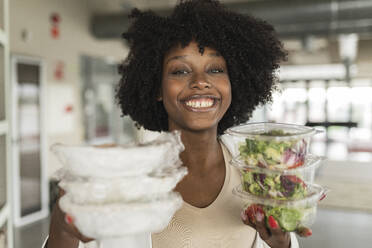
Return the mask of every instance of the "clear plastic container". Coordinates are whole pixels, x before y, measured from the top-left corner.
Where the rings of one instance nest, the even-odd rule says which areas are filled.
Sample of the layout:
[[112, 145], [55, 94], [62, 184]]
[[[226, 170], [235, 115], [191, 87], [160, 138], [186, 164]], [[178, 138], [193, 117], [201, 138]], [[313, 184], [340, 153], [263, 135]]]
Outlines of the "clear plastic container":
[[174, 132], [164, 133], [160, 135], [153, 141], [147, 143], [126, 145], [110, 147], [72, 146], [57, 144], [52, 145], [51, 149], [63, 165], [62, 172], [81, 177], [113, 178], [133, 176], [137, 176], [164, 170], [166, 168], [173, 168], [180, 163], [179, 154], [185, 149], [180, 138], [180, 132], [176, 131]]
[[271, 123], [250, 123], [227, 129], [225, 133], [229, 136], [224, 138], [231, 153], [239, 160], [249, 165], [273, 169], [290, 169], [299, 167], [303, 165], [308, 151], [311, 137], [318, 132], [321, 132], [313, 128], [305, 126], [291, 124]]
[[110, 180], [99, 178], [82, 178], [71, 176], [65, 176], [59, 185], [71, 198], [74, 203], [81, 204], [99, 204], [126, 201], [128, 202], [140, 200], [149, 200], [166, 194], [173, 190], [177, 184], [187, 173], [187, 167], [179, 167], [171, 170], [155, 173], [151, 175], [136, 176], [120, 178], [114, 178]]
[[64, 166], [54, 175], [60, 182], [59, 186], [67, 192], [59, 201], [59, 205], [62, 210], [72, 216], [75, 225], [82, 234], [95, 239], [99, 248], [110, 248], [129, 247], [144, 248], [151, 247], [151, 238], [150, 233], [160, 231], [168, 225], [173, 215], [182, 205], [183, 201], [180, 194], [172, 191], [175, 186], [187, 173], [187, 168], [183, 166], [178, 154], [184, 150], [179, 131], [165, 132], [149, 143], [104, 147], [53, 145], [52, 150]]
[[258, 208], [264, 213], [267, 226], [268, 228], [269, 226], [267, 222], [269, 216], [273, 216], [279, 224], [283, 231], [294, 231], [303, 227], [310, 227], [315, 221], [318, 202], [323, 198], [326, 191], [323, 187], [313, 184], [308, 185], [309, 194], [304, 198], [293, 200], [281, 200], [261, 197], [245, 192], [240, 185], [233, 189], [233, 194], [234, 194], [242, 199], [244, 203], [243, 209], [249, 218], [252, 214], [252, 211], [257, 211]]
[[278, 170], [258, 167], [253, 165], [247, 165], [240, 161], [233, 159], [231, 162], [232, 165], [239, 169], [240, 173], [241, 173], [242, 187], [245, 191], [259, 196], [270, 197], [280, 199], [285, 199], [292, 198], [290, 199], [300, 198], [307, 194], [307, 189], [306, 185], [314, 182], [315, 171], [321, 164], [324, 159], [325, 158], [309, 154], [306, 157], [304, 165], [295, 169], [283, 170]]
[[108, 204], [77, 204], [72, 201], [71, 197], [67, 194], [62, 197], [59, 202], [60, 208], [65, 212], [72, 216], [75, 225], [82, 234], [88, 237], [100, 240], [118, 238], [130, 235], [135, 235], [141, 233], [149, 233], [158, 232], [162, 230], [167, 226], [175, 212], [182, 206], [183, 202], [182, 197], [177, 192], [172, 192], [161, 198], [156, 198], [149, 201], [125, 202], [120, 202]]

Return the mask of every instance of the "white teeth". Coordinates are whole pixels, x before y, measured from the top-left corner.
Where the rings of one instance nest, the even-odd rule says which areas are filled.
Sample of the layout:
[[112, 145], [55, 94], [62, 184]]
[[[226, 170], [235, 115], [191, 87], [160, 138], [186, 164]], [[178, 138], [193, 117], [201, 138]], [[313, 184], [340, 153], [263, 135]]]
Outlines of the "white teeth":
[[209, 101], [209, 100], [207, 101], [204, 100], [200, 101], [189, 101], [185, 102], [186, 105], [193, 108], [202, 108], [211, 107], [213, 105], [213, 101]]

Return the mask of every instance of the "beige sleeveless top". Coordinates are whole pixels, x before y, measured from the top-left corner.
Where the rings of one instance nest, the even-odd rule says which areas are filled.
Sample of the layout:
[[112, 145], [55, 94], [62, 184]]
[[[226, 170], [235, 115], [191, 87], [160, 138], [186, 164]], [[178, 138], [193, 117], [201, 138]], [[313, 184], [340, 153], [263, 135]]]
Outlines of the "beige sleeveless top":
[[152, 235], [152, 242], [153, 248], [239, 248], [245, 248], [252, 247], [256, 237], [256, 231], [242, 222], [240, 215], [243, 205], [242, 201], [237, 197], [232, 194], [233, 188], [240, 184], [240, 177], [239, 173], [235, 167], [230, 166], [231, 157], [226, 148], [222, 145], [226, 168], [226, 175], [222, 189], [215, 201], [205, 208], [197, 208], [185, 202], [181, 208], [175, 214], [167, 228], [161, 232]]

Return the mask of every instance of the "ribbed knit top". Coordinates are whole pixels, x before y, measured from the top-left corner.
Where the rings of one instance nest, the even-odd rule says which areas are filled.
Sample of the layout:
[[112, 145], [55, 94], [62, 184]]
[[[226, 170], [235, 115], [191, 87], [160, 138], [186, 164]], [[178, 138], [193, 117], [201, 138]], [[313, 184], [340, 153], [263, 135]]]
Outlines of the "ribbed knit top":
[[230, 165], [231, 156], [225, 147], [221, 143], [225, 160], [226, 172], [224, 183], [222, 188], [216, 199], [208, 206], [204, 208], [199, 208], [184, 202], [183, 206], [179, 209], [173, 217], [169, 225], [162, 232], [152, 235], [152, 242], [153, 248], [247, 248], [253, 246], [256, 236], [256, 231], [242, 222], [240, 215], [243, 205], [242, 201], [237, 197], [232, 194], [233, 188], [240, 184], [240, 176], [238, 170]]

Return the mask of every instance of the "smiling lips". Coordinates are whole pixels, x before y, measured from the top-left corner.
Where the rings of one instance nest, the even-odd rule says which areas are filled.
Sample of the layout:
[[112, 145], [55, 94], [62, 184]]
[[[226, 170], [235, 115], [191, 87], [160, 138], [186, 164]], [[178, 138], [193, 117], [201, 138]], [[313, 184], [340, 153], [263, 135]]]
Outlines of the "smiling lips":
[[197, 110], [207, 110], [212, 109], [212, 108], [216, 103], [219, 99], [214, 96], [192, 96], [192, 97], [182, 101], [187, 108], [194, 111]]

